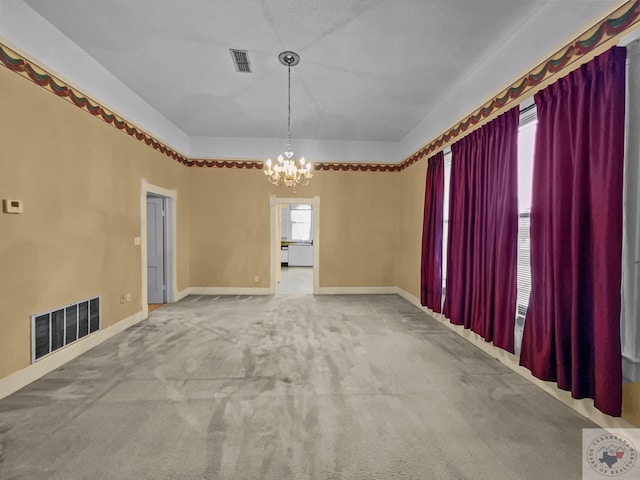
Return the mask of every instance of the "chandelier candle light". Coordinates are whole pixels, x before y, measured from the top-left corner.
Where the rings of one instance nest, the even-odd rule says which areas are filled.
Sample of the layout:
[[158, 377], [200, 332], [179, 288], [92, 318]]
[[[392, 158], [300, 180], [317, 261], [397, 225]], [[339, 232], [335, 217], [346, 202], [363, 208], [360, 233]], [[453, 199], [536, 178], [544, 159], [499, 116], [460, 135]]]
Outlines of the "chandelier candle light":
[[306, 161], [303, 156], [297, 161], [291, 147], [291, 67], [299, 63], [300, 58], [297, 53], [290, 51], [284, 51], [279, 56], [279, 61], [288, 68], [288, 125], [287, 148], [283, 155], [279, 155], [274, 165], [270, 158], [265, 162], [264, 173], [267, 177], [270, 183], [278, 186], [283, 185], [289, 187], [293, 187], [297, 185], [305, 186], [309, 184], [309, 180], [313, 176], [311, 163]]

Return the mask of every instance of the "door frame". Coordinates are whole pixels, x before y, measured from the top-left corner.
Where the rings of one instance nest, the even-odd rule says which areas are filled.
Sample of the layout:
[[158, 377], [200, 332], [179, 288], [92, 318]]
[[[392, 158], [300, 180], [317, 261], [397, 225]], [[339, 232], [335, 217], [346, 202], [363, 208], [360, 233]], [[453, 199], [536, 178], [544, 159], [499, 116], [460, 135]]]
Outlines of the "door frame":
[[314, 255], [313, 268], [313, 294], [319, 294], [319, 285], [320, 267], [319, 263], [320, 253], [320, 197], [316, 196], [309, 198], [298, 198], [276, 197], [276, 195], [270, 195], [270, 281], [269, 294], [276, 294], [277, 290], [277, 281], [276, 283], [278, 254], [280, 250], [280, 240], [281, 234], [277, 220], [277, 210], [281, 205], [298, 204], [311, 204], [313, 211], [313, 251]]
[[165, 201], [165, 221], [164, 225], [165, 243], [164, 255], [165, 259], [165, 274], [166, 284], [165, 299], [166, 303], [173, 303], [178, 296], [177, 285], [177, 260], [176, 255], [177, 235], [175, 226], [177, 217], [177, 191], [151, 184], [143, 178], [141, 184], [140, 208], [141, 216], [140, 238], [141, 256], [141, 305], [143, 318], [148, 318], [148, 305], [147, 290], [148, 286], [147, 269], [147, 195], [163, 197]]

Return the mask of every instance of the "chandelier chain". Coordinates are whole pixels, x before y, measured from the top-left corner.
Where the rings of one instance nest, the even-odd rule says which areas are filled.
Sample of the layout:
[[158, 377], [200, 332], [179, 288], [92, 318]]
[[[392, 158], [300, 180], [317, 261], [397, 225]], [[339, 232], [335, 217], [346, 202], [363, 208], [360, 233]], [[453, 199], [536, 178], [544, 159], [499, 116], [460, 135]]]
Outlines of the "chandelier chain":
[[283, 155], [279, 155], [275, 163], [270, 158], [265, 162], [264, 169], [264, 173], [271, 184], [278, 186], [284, 185], [291, 188], [297, 185], [305, 186], [309, 184], [309, 180], [313, 177], [312, 166], [310, 162], [306, 161], [304, 157], [297, 157], [292, 150], [291, 145], [291, 67], [297, 65], [300, 57], [297, 53], [290, 51], [284, 51], [279, 56], [280, 63], [287, 67], [288, 73], [288, 87], [287, 148]]

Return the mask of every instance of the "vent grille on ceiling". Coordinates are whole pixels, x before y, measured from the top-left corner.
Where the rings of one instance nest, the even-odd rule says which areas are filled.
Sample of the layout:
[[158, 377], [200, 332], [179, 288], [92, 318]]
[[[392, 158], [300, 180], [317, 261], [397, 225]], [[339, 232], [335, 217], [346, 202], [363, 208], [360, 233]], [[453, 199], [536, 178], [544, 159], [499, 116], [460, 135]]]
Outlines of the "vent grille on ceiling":
[[242, 50], [230, 49], [230, 51], [236, 70], [236, 71], [246, 73], [251, 73], [251, 67], [247, 52], [246, 50]]

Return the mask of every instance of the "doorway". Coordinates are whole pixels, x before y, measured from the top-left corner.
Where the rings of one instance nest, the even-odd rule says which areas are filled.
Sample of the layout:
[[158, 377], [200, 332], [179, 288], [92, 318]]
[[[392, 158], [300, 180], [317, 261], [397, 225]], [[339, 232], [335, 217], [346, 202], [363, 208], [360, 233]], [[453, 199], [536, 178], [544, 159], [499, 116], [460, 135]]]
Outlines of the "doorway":
[[150, 306], [150, 310], [153, 309], [152, 305], [157, 305], [166, 303], [166, 266], [167, 262], [166, 253], [166, 208], [167, 198], [153, 194], [147, 194], [147, 302]]
[[280, 295], [295, 294], [313, 294], [313, 269], [314, 265], [313, 258], [313, 204], [278, 204], [279, 213], [281, 250], [280, 261], [280, 268], [277, 275], [278, 284], [276, 293]]
[[141, 238], [137, 242], [141, 247], [142, 280], [141, 299], [143, 318], [147, 318], [149, 311], [163, 304], [174, 302], [177, 296], [176, 267], [176, 257], [175, 252], [176, 238], [175, 223], [176, 215], [177, 191], [149, 184], [143, 178], [141, 193]]
[[307, 198], [279, 198], [272, 194], [270, 198], [271, 214], [271, 245], [270, 294], [311, 294], [318, 293], [319, 285], [319, 263], [320, 201], [319, 197]]

